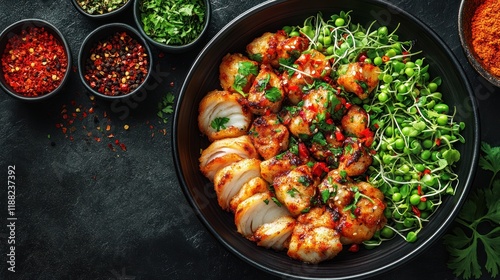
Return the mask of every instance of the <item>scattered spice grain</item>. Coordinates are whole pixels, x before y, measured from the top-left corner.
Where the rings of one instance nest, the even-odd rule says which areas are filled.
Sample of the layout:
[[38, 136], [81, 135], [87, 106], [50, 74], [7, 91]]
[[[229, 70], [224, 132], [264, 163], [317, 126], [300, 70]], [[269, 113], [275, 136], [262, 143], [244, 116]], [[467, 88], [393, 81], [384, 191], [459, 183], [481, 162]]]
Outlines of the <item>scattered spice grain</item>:
[[480, 4], [474, 13], [471, 24], [472, 42], [473, 49], [480, 59], [481, 64], [492, 74], [500, 77], [500, 57], [498, 54], [500, 51], [500, 1], [496, 0], [486, 0]]
[[118, 9], [125, 5], [129, 0], [78, 0], [77, 2], [80, 7], [86, 12], [89, 14], [94, 15], [100, 15], [104, 14], [109, 13]]

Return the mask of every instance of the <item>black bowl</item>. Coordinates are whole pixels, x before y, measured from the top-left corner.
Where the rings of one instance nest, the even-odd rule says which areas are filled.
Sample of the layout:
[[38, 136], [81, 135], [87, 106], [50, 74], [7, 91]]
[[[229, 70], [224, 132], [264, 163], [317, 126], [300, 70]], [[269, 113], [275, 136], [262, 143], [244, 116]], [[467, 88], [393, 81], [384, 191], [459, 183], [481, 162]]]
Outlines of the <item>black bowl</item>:
[[132, 5], [133, 0], [128, 0], [125, 4], [120, 7], [113, 10], [112, 11], [100, 14], [93, 14], [89, 13], [82, 8], [78, 3], [78, 0], [71, 0], [72, 3], [77, 10], [79, 12], [83, 15], [91, 19], [98, 20], [105, 20], [116, 17], [123, 13], [124, 11], [128, 9], [128, 7]]
[[43, 27], [48, 33], [53, 35], [56, 40], [64, 47], [67, 60], [66, 72], [57, 88], [50, 92], [37, 96], [25, 96], [18, 93], [9, 85], [6, 82], [2, 67], [0, 67], [0, 86], [9, 95], [19, 100], [33, 102], [45, 100], [61, 92], [69, 79], [71, 71], [71, 53], [70, 48], [62, 33], [53, 25], [45, 20], [37, 19], [24, 19], [10, 25], [0, 34], [0, 57], [3, 56], [8, 40], [14, 36], [21, 34], [22, 30], [34, 27], [41, 28]]
[[[248, 263], [271, 274], [286, 278], [315, 279], [327, 278], [332, 279], [356, 279], [369, 277], [385, 272], [411, 260], [428, 248], [442, 236], [453, 221], [460, 209], [471, 187], [477, 164], [479, 148], [479, 120], [473, 92], [458, 61], [444, 43], [430, 28], [408, 13], [388, 3], [376, 0], [331, 1], [317, 0], [303, 1], [297, 0], [268, 1], [253, 8], [231, 21], [209, 42], [196, 59], [181, 89], [174, 118], [173, 147], [176, 169], [184, 194], [205, 226], [227, 249]], [[321, 11], [325, 16], [342, 11], [351, 11], [353, 22], [367, 23], [377, 20], [393, 29], [400, 23], [398, 33], [403, 40], [411, 39], [417, 41], [413, 50], [421, 50], [430, 66], [431, 76], [441, 76], [443, 82], [440, 89], [449, 105], [457, 107], [456, 119], [467, 123], [463, 135], [467, 142], [457, 147], [461, 154], [461, 159], [456, 168], [460, 180], [454, 196], [447, 197], [438, 211], [419, 233], [419, 239], [414, 243], [408, 243], [401, 238], [393, 239], [372, 250], [363, 249], [354, 254], [343, 252], [332, 260], [315, 265], [303, 264], [289, 258], [285, 253], [264, 249], [245, 239], [236, 231], [233, 215], [220, 209], [213, 190], [213, 185], [199, 172], [199, 161], [200, 149], [208, 147], [209, 141], [199, 134], [197, 122], [197, 105], [208, 91], [219, 88], [218, 75], [218, 67], [224, 55], [230, 52], [245, 52], [245, 46], [252, 40], [267, 31], [274, 32], [286, 25], [300, 25], [308, 17]]]
[[481, 62], [481, 60], [474, 50], [472, 43], [472, 29], [471, 27], [474, 14], [476, 10], [484, 1], [480, 0], [462, 0], [460, 5], [458, 17], [458, 31], [460, 40], [465, 54], [469, 62], [478, 73], [484, 78], [495, 86], [500, 87], [500, 77], [492, 74], [485, 68]]
[[[93, 94], [104, 99], [114, 100], [129, 97], [141, 91], [150, 76], [152, 70], [153, 62], [152, 54], [148, 44], [136, 29], [126, 24], [120, 23], [111, 23], [100, 26], [93, 31], [85, 38], [78, 55], [78, 71], [80, 79], [84, 86]], [[85, 78], [86, 69], [85, 68], [86, 61], [91, 55], [92, 48], [100, 41], [104, 40], [110, 36], [111, 36], [118, 32], [126, 32], [129, 36], [137, 41], [144, 49], [147, 54], [147, 73], [142, 82], [137, 88], [125, 94], [115, 95], [107, 95], [98, 91], [90, 86], [88, 82]]]
[[210, 20], [211, 14], [211, 8], [209, 0], [204, 0], [205, 10], [205, 16], [202, 30], [198, 37], [194, 40], [187, 44], [183, 45], [170, 45], [162, 43], [156, 41], [151, 37], [145, 33], [142, 22], [141, 17], [140, 4], [142, 0], [134, 0], [134, 8], [133, 6], [134, 19], [139, 31], [144, 38], [153, 46], [157, 48], [162, 51], [169, 53], [183, 53], [191, 50], [197, 46], [201, 41], [207, 31]]

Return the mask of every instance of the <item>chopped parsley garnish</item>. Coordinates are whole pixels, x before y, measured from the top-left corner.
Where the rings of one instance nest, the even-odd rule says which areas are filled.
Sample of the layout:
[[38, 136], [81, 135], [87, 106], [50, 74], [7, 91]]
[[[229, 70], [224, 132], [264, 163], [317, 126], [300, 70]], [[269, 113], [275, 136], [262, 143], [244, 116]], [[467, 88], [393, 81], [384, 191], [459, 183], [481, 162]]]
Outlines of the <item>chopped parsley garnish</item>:
[[217, 132], [223, 129], [226, 129], [225, 123], [226, 124], [228, 123], [230, 119], [226, 117], [217, 117], [219, 118], [215, 118], [211, 123], [211, 127], [217, 131]]

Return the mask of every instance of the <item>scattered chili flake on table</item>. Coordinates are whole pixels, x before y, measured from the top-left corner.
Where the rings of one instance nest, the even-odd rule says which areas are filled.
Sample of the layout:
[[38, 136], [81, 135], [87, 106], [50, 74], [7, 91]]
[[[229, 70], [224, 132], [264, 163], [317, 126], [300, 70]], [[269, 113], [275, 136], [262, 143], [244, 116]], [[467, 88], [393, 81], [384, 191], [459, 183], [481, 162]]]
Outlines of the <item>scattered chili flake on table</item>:
[[128, 35], [127, 32], [118, 32], [113, 35], [99, 42], [91, 49], [90, 54], [86, 61], [84, 78], [93, 89], [103, 94], [112, 96], [123, 95], [129, 93], [139, 87], [144, 81], [148, 73], [148, 55], [144, 47], [136, 40]]
[[6, 83], [16, 92], [24, 96], [40, 96], [53, 91], [59, 86], [66, 72], [68, 61], [64, 46], [50, 33], [43, 28], [33, 27], [29, 27], [9, 39], [1, 59], [2, 67]]
[[500, 33], [499, 29], [500, 15], [500, 2], [497, 0], [484, 0], [479, 6], [474, 13], [471, 24], [472, 42], [473, 49], [479, 57], [483, 66], [489, 70], [493, 75], [500, 76], [500, 57], [498, 53], [500, 49]]
[[77, 2], [80, 7], [86, 12], [89, 14], [96, 15], [105, 14], [113, 11], [121, 7], [126, 4], [129, 0], [78, 0]]

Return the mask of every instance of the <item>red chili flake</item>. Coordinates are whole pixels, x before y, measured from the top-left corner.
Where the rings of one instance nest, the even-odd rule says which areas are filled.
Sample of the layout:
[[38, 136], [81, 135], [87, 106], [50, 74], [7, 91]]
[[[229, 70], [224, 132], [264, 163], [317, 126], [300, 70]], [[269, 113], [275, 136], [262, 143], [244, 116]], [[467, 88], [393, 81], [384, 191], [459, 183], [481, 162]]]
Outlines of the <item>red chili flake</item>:
[[159, 58], [163, 58], [165, 55], [165, 53], [161, 52], [159, 52], [158, 56]]
[[304, 160], [305, 158], [306, 160], [309, 156], [309, 152], [306, 146], [303, 142], [300, 142], [298, 145], [298, 149], [299, 157]]
[[323, 173], [328, 173], [329, 171], [329, 169], [325, 162], [317, 162], [313, 165], [312, 172], [314, 176], [319, 177], [323, 175]]
[[440, 146], [441, 142], [441, 139], [440, 138], [436, 138], [435, 143], [437, 146]]
[[65, 134], [67, 133], [67, 128], [66, 127], [62, 127], [62, 133]]
[[173, 87], [174, 87], [175, 83], [174, 85], [174, 82], [170, 82], [170, 86]]
[[431, 172], [431, 170], [430, 169], [426, 169], [422, 172], [425, 174], [430, 174]]
[[419, 196], [423, 195], [422, 189], [421, 185], [418, 185], [417, 188], [418, 195], [421, 195]]
[[414, 214], [418, 217], [420, 217], [421, 213], [419, 209], [414, 205], [412, 205], [412, 210]]
[[357, 244], [353, 244], [349, 247], [348, 251], [353, 252], [354, 252], [354, 253], [359, 251], [359, 245]]
[[327, 118], [325, 122], [330, 125], [334, 123], [333, 119], [329, 118], [328, 119]]
[[108, 147], [113, 151], [115, 151], [115, 149], [111, 143], [108, 143]]
[[87, 70], [84, 77], [88, 84], [95, 90], [102, 94], [113, 96], [123, 95], [129, 93], [139, 87], [143, 82], [148, 73], [148, 63], [146, 50], [138, 41], [128, 35], [127, 32], [118, 32], [97, 43], [90, 51], [90, 56], [86, 59], [85, 63]]
[[16, 92], [24, 96], [40, 96], [53, 91], [59, 86], [65, 74], [68, 63], [64, 46], [51, 34], [42, 27], [29, 27], [9, 38], [2, 56], [1, 61], [5, 82]]
[[127, 148], [125, 144], [121, 143], [119, 144], [120, 148], [124, 151], [127, 151]]
[[341, 141], [345, 140], [345, 136], [343, 135], [341, 131], [335, 131], [335, 137], [337, 141]]
[[91, 114], [95, 113], [94, 112], [94, 108], [92, 107], [90, 108], [89, 108], [88, 112]]
[[348, 102], [345, 103], [345, 108], [348, 109], [352, 107], [352, 104]]

